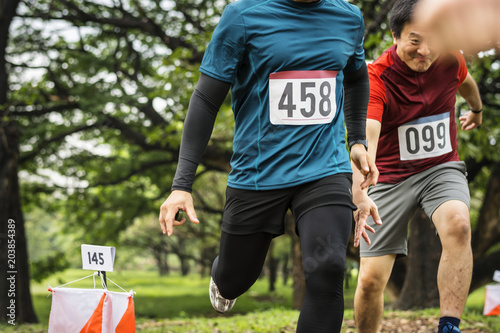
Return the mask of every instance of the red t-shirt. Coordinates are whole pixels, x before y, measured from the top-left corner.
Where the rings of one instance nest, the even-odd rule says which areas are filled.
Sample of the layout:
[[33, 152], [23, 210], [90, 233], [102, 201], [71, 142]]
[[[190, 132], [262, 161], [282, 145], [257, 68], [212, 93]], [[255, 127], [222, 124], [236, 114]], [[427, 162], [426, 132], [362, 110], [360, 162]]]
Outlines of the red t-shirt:
[[457, 127], [455, 119], [455, 107], [457, 90], [468, 75], [464, 57], [458, 52], [446, 54], [437, 59], [426, 72], [414, 72], [398, 57], [395, 45], [390, 48], [368, 67], [371, 91], [367, 117], [381, 122], [381, 129], [376, 158], [376, 164], [380, 172], [379, 183], [398, 183], [417, 173], [446, 162], [460, 160], [457, 151]]

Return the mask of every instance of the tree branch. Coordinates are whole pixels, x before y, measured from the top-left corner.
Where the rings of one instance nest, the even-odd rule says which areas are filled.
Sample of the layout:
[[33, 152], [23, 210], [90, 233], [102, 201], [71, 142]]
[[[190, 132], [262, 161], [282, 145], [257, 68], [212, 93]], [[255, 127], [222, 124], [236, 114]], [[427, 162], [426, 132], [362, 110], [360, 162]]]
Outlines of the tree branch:
[[[57, 112], [68, 111], [74, 109], [76, 109], [80, 107], [79, 103], [73, 102], [71, 103], [58, 105], [51, 107], [43, 107], [40, 109], [36, 109], [32, 111], [19, 111], [15, 110], [13, 111], [9, 111], [8, 114], [15, 116], [22, 116], [37, 117], [45, 115], [53, 112]], [[30, 106], [17, 106], [16, 108], [28, 107]]]
[[202, 205], [198, 205], [199, 209], [203, 210], [210, 213], [221, 214], [223, 214], [223, 210], [214, 208], [207, 204], [207, 202], [203, 199], [203, 195], [198, 191], [194, 189], [193, 188], [193, 193], [196, 197], [196, 200], [200, 202], [201, 204]]
[[169, 146], [162, 146], [158, 144], [149, 144], [147, 141], [147, 137], [141, 133], [134, 130], [126, 124], [120, 120], [108, 114], [105, 114], [106, 120], [102, 125], [107, 125], [112, 127], [118, 129], [127, 140], [132, 144], [137, 145], [147, 151], [154, 150], [162, 150], [169, 149]]
[[366, 30], [365, 36], [374, 34], [378, 31], [381, 30], [381, 25], [387, 18], [390, 11], [397, 0], [387, 0], [382, 4], [380, 9], [369, 25]]
[[19, 160], [20, 164], [32, 159], [37, 156], [40, 152], [40, 150], [52, 143], [56, 142], [61, 141], [68, 136], [73, 134], [91, 129], [97, 127], [97, 123], [94, 124], [76, 127], [66, 132], [61, 133], [47, 140], [43, 141], [38, 144], [36, 148], [29, 152], [22, 154]]
[[157, 166], [159, 166], [174, 163], [177, 161], [173, 159], [167, 159], [163, 160], [153, 161], [142, 164], [139, 168], [135, 168], [125, 175], [119, 177], [112, 180], [104, 181], [89, 185], [89, 187], [116, 185], [131, 178], [133, 176], [137, 174], [141, 173]]

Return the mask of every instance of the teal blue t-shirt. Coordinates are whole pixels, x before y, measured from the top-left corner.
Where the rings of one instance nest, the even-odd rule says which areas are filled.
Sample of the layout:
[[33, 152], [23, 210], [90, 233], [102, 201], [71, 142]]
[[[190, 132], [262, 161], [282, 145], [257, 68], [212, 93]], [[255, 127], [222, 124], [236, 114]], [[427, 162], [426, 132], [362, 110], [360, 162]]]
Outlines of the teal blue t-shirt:
[[343, 84], [343, 71], [356, 71], [364, 62], [363, 38], [364, 24], [360, 10], [344, 0], [323, 0], [310, 4], [295, 2], [291, 0], [239, 0], [226, 7], [205, 53], [200, 70], [204, 74], [231, 84], [232, 106], [235, 118], [235, 130], [231, 163], [232, 170], [229, 175], [228, 185], [234, 188], [256, 190], [278, 189], [297, 185], [335, 174], [352, 172], [345, 144], [345, 136], [343, 108], [344, 93]]

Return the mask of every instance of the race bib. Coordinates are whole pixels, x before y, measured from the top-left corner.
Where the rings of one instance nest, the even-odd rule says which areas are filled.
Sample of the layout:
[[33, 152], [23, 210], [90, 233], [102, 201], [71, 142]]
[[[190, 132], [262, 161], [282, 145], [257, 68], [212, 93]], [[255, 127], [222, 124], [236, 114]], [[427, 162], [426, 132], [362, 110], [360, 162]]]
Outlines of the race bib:
[[273, 125], [309, 125], [330, 123], [334, 118], [336, 114], [336, 77], [338, 72], [334, 71], [284, 71], [270, 74], [269, 81], [270, 120]]
[[452, 151], [450, 136], [450, 113], [448, 112], [442, 114], [420, 118], [414, 121], [398, 127], [398, 133], [400, 153], [400, 158], [402, 161], [423, 159], [443, 155]]

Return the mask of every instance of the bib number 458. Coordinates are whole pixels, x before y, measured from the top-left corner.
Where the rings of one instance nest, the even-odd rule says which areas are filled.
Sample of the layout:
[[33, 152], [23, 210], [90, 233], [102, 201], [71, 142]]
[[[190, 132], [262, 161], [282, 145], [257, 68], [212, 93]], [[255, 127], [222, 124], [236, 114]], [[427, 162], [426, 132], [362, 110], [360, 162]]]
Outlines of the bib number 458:
[[[300, 82], [300, 98], [301, 102], [309, 102], [309, 108], [304, 107], [300, 108], [300, 113], [307, 118], [313, 117], [316, 111], [316, 96], [312, 90], [317, 87], [315, 82]], [[331, 84], [327, 81], [323, 81], [319, 88], [320, 101], [319, 102], [319, 114], [324, 117], [326, 117], [332, 112], [332, 104], [330, 98], [332, 89]], [[297, 104], [294, 104], [293, 95], [293, 82], [288, 82], [286, 85], [278, 105], [280, 110], [286, 110], [288, 118], [294, 118], [294, 112], [297, 108]]]
[[336, 113], [336, 98], [335, 94], [336, 84], [336, 76], [337, 72], [331, 71], [292, 71], [290, 72], [280, 72], [271, 74], [269, 82], [269, 98], [270, 102], [269, 106], [271, 123], [275, 125], [304, 125], [323, 124], [331, 122]]

